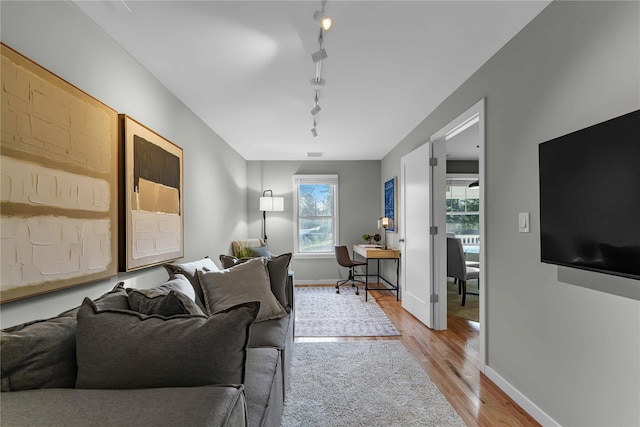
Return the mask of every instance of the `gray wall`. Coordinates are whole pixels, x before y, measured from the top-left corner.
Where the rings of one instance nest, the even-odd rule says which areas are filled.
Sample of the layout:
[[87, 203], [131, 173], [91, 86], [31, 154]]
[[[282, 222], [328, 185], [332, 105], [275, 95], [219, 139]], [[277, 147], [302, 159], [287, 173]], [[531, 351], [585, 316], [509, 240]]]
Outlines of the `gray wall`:
[[[304, 162], [282, 161], [247, 161], [249, 237], [262, 237], [262, 216], [259, 210], [259, 198], [263, 190], [272, 189], [275, 196], [285, 197], [285, 212], [267, 212], [267, 231], [268, 241], [271, 252], [278, 254], [293, 251], [294, 228], [293, 221], [293, 174], [337, 174], [339, 178], [339, 189], [340, 227], [339, 231], [340, 243], [348, 246], [351, 251], [351, 244], [362, 242], [362, 233], [375, 234], [377, 229], [377, 221], [381, 214], [380, 161], [308, 161]], [[292, 261], [296, 283], [331, 283], [341, 278], [346, 278], [347, 270], [337, 265], [334, 257], [324, 259], [296, 259]]]
[[[1, 5], [1, 38], [4, 43], [118, 111], [129, 115], [162, 135], [184, 149], [185, 217], [185, 260], [194, 260], [210, 254], [216, 261], [218, 254], [228, 252], [230, 241], [239, 238], [245, 238], [247, 233], [246, 162], [115, 42], [110, 38], [71, 2], [11, 2], [2, 0]], [[1, 310], [1, 322], [4, 327], [32, 319], [55, 315], [64, 309], [79, 304], [84, 296], [95, 297], [112, 287], [117, 281], [124, 280], [131, 287], [151, 287], [166, 279], [167, 275], [160, 266], [129, 274], [121, 274], [116, 278], [2, 305]]]
[[[500, 376], [540, 410], [562, 425], [640, 425], [640, 304], [638, 300], [586, 288], [596, 281], [601, 289], [625, 287], [640, 295], [640, 282], [606, 275], [559, 268], [539, 262], [539, 205], [537, 151], [539, 143], [640, 108], [640, 2], [554, 2], [424, 120], [382, 162], [382, 179], [399, 174], [400, 157], [427, 141], [429, 137], [482, 98], [486, 96], [486, 229], [483, 234], [486, 243], [487, 283], [483, 284], [487, 301], [486, 343], [488, 370]], [[531, 212], [531, 234], [518, 234], [517, 229], [517, 212]]]

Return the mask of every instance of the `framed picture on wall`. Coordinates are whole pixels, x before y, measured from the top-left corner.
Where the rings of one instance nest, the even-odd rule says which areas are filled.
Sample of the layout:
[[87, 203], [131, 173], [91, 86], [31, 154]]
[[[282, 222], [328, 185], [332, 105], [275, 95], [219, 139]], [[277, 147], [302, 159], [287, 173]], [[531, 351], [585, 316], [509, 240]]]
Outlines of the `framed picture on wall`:
[[117, 161], [118, 125], [117, 112], [2, 43], [1, 48], [1, 85], [2, 131], [0, 164], [2, 187], [2, 211], [0, 216], [2, 233], [0, 302], [4, 303], [116, 276], [118, 265], [118, 217], [117, 207], [118, 173]]
[[396, 214], [397, 196], [396, 186], [397, 180], [395, 176], [384, 183], [384, 216], [393, 219], [393, 226], [386, 229], [387, 232], [395, 232], [397, 228], [397, 216]]
[[183, 150], [179, 147], [130, 117], [125, 115], [120, 115], [122, 160], [124, 178], [122, 182], [123, 186], [120, 193], [123, 198], [121, 220], [124, 224], [124, 238], [121, 243], [121, 271], [131, 271], [184, 257], [184, 201], [183, 178]]

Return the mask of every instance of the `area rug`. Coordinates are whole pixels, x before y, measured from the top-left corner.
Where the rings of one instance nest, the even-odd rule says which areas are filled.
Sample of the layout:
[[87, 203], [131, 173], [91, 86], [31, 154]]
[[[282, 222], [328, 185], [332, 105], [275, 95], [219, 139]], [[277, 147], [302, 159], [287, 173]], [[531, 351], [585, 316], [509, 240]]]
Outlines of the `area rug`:
[[295, 334], [299, 337], [336, 337], [359, 336], [396, 336], [400, 334], [393, 324], [373, 298], [369, 297], [365, 303], [364, 289], [357, 296], [352, 288], [342, 288], [340, 294], [336, 294], [335, 287], [296, 287], [296, 307]]
[[454, 426], [464, 426], [463, 421], [412, 356], [398, 340], [327, 343], [294, 343], [290, 388], [285, 400], [282, 427], [307, 426], [337, 427], [342, 426]]
[[[461, 295], [458, 295], [458, 285], [451, 280], [447, 284], [447, 314], [450, 316], [454, 316], [459, 317], [476, 322], [479, 322], [479, 296], [467, 294], [465, 306], [461, 306]], [[467, 291], [469, 292], [478, 293], [477, 281], [471, 281], [467, 283]]]

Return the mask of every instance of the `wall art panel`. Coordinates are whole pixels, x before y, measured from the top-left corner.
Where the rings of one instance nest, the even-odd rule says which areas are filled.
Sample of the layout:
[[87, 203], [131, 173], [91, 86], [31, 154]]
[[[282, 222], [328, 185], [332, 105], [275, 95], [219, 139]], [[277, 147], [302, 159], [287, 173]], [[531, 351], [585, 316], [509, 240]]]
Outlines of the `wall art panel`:
[[124, 196], [122, 217], [125, 224], [126, 235], [121, 255], [121, 271], [131, 271], [183, 257], [184, 253], [183, 192], [183, 152], [181, 148], [126, 115], [120, 115], [120, 120], [123, 155], [124, 179], [121, 195]]
[[1, 48], [1, 141], [0, 164], [1, 177], [0, 244], [0, 299], [3, 303], [115, 276], [117, 272], [117, 213], [117, 173], [118, 115], [115, 111], [3, 44]]

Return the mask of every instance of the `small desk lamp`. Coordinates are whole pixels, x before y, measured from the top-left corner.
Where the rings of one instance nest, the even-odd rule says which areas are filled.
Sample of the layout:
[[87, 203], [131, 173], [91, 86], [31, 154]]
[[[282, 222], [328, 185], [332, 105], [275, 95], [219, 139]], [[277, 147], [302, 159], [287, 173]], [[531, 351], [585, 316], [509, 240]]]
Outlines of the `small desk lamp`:
[[380, 217], [378, 221], [378, 226], [379, 230], [380, 228], [384, 229], [384, 249], [387, 249], [386, 242], [386, 229], [389, 228], [393, 227], [393, 219], [392, 219], [388, 217]]
[[[263, 214], [263, 239], [266, 245], [267, 242], [266, 227], [266, 211], [284, 211], [284, 197], [274, 197], [272, 190], [264, 190], [260, 199], [259, 205], [261, 210]], [[270, 192], [270, 197], [265, 195]]]

